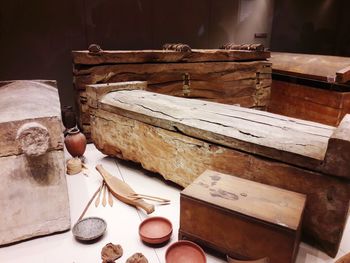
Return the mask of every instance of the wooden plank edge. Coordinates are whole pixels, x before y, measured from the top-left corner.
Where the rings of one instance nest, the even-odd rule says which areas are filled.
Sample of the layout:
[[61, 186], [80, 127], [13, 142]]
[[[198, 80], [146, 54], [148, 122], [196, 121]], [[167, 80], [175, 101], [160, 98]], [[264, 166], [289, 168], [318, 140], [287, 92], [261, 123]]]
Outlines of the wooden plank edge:
[[350, 81], [350, 66], [349, 66], [347, 67], [346, 67], [336, 72], [336, 82], [341, 83], [345, 83], [349, 81]]

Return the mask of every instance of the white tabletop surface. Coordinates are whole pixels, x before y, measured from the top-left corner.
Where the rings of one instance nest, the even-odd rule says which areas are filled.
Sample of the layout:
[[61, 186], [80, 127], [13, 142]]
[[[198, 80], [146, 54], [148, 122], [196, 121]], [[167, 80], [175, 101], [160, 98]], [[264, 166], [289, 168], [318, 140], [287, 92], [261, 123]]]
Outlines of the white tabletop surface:
[[[152, 248], [147, 246], [140, 241], [138, 233], [138, 228], [143, 219], [148, 217], [142, 210], [138, 210], [115, 199], [113, 207], [100, 205], [96, 209], [93, 203], [85, 215], [103, 217], [107, 223], [107, 232], [98, 242], [91, 244], [83, 244], [75, 240], [71, 231], [21, 242], [13, 245], [0, 248], [0, 263], [8, 263], [12, 262], [21, 263], [36, 262], [65, 263], [69, 262], [80, 263], [101, 262], [101, 250], [104, 245], [110, 242], [121, 245], [124, 251], [123, 256], [115, 262], [126, 262], [127, 258], [137, 252], [143, 253], [150, 263], [165, 263], [165, 252], [168, 246], [177, 240], [179, 224], [179, 194], [182, 189], [144, 170], [139, 166], [131, 163], [104, 156], [90, 143], [85, 154], [87, 166], [89, 167], [89, 176], [81, 174], [71, 176], [67, 175], [67, 181], [69, 193], [72, 225], [76, 222], [87, 202], [102, 182], [98, 172], [94, 168], [96, 164], [102, 164], [110, 173], [126, 182], [138, 193], [154, 195], [172, 200], [170, 205], [156, 207], [155, 212], [149, 216], [162, 216], [167, 218], [173, 223], [173, 232], [170, 242], [162, 248]], [[296, 263], [333, 263], [335, 259], [330, 258], [324, 253], [301, 242], [301, 244]], [[343, 256], [346, 252], [350, 252], [350, 225], [348, 221], [337, 258]], [[207, 253], [207, 263], [227, 262]]]

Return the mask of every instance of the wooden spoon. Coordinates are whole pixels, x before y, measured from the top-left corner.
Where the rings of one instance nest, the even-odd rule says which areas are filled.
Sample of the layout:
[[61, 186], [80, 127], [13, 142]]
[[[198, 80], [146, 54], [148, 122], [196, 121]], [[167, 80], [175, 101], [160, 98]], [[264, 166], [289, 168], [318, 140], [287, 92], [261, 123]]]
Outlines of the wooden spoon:
[[100, 173], [114, 197], [125, 203], [141, 208], [147, 212], [148, 215], [154, 211], [154, 205], [150, 204], [146, 202], [142, 199], [137, 199], [129, 197], [134, 194], [135, 194], [134, 190], [127, 184], [121, 180], [113, 176], [105, 170], [102, 166], [103, 165], [97, 165], [96, 170]]
[[107, 188], [108, 192], [108, 202], [111, 207], [113, 207], [113, 197], [111, 192], [109, 188]]
[[103, 196], [102, 203], [103, 207], [106, 207], [107, 203], [106, 196], [107, 187], [105, 182], [104, 184], [103, 191]]
[[98, 206], [100, 202], [100, 198], [102, 190], [104, 183], [104, 181], [102, 181], [102, 183], [100, 187], [99, 188], [98, 196], [97, 197], [95, 201], [95, 207], [99, 207]]

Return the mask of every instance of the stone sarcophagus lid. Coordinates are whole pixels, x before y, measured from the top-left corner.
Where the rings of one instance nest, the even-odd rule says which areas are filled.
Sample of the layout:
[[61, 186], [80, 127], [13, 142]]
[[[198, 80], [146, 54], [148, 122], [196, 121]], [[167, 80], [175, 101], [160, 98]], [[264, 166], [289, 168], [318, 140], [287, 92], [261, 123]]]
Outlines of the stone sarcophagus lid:
[[0, 209], [1, 213], [0, 236], [0, 245], [12, 243], [29, 238], [66, 230], [70, 229], [70, 216], [68, 194], [65, 176], [62, 126], [58, 93], [55, 81], [9, 81], [0, 83], [0, 165], [1, 169], [0, 184]]
[[146, 83], [140, 82], [131, 82], [105, 85], [92, 85], [88, 87], [88, 102], [90, 107], [92, 126], [92, 139], [97, 148], [106, 154], [140, 163], [145, 169], [159, 173], [165, 178], [185, 187], [189, 184], [207, 169], [234, 175], [246, 179], [307, 195], [307, 200], [303, 222], [302, 237], [305, 241], [316, 245], [330, 255], [335, 256], [339, 247], [347, 217], [350, 197], [350, 115], [346, 115], [338, 127], [334, 127], [275, 114], [241, 107], [199, 100], [193, 100], [154, 93], [144, 90]]
[[73, 63], [74, 88], [76, 95], [76, 103], [79, 116], [79, 125], [86, 136], [90, 138], [90, 118], [87, 101], [87, 85], [128, 81], [148, 81], [147, 90], [158, 93], [189, 98], [195, 98], [229, 104], [238, 104], [243, 107], [256, 108], [266, 108], [270, 97], [271, 75], [271, 65], [267, 60], [270, 56], [270, 52], [261, 50], [192, 49], [183, 50], [95, 50], [72, 51]]

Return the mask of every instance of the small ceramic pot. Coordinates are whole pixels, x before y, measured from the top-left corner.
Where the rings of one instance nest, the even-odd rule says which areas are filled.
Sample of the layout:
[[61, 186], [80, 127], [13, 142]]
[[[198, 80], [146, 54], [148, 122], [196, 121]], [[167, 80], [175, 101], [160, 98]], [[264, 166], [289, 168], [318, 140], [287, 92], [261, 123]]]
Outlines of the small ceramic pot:
[[67, 150], [73, 157], [78, 157], [83, 156], [84, 153], [86, 148], [86, 143], [87, 143], [85, 135], [81, 133], [79, 129], [75, 127], [68, 130], [67, 135], [65, 138], [64, 142]]

